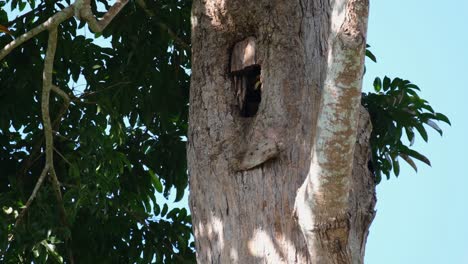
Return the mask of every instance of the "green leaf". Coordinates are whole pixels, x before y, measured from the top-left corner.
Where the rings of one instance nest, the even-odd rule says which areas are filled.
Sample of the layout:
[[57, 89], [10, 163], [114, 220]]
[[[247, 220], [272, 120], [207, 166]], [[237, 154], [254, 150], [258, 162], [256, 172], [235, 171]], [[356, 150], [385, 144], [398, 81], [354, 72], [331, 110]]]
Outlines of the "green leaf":
[[384, 155], [389, 165], [392, 166], [392, 160], [389, 153], [387, 152], [385, 152]]
[[376, 63], [377, 63], [377, 60], [375, 56], [370, 50], [366, 49], [366, 51], [365, 55], [371, 60]]
[[430, 166], [431, 166], [431, 164], [428, 158], [418, 152], [411, 149], [408, 149], [407, 154], [412, 157], [417, 159], [425, 163]]
[[176, 217], [180, 210], [179, 208], [173, 208], [167, 215], [166, 217], [172, 219], [172, 220], [176, 220]]
[[[429, 105], [425, 103], [424, 102], [421, 106], [421, 108], [423, 108], [431, 112], [431, 113], [435, 113], [434, 109]], [[422, 101], [425, 102], [425, 100]]]
[[181, 208], [178, 215], [178, 220], [182, 222], [185, 221], [185, 220], [187, 216], [187, 210], [185, 208]]
[[427, 120], [426, 123], [426, 124], [430, 126], [435, 130], [442, 136], [443, 134], [443, 132], [437, 124], [431, 120]]
[[395, 176], [398, 177], [400, 172], [400, 168], [398, 160], [398, 156], [394, 156], [396, 157], [393, 160], [393, 168]]
[[391, 82], [390, 86], [393, 91], [396, 87], [397, 87], [401, 85], [402, 81], [402, 79], [401, 79], [397, 77], [398, 78], [394, 78]]
[[411, 128], [405, 127], [405, 131], [409, 142], [411, 147], [414, 143], [415, 137], [413, 130]]
[[23, 11], [26, 6], [26, 2], [20, 1], [19, 4], [19, 10], [20, 12]]
[[176, 191], [176, 196], [174, 202], [178, 202], [179, 201], [183, 198], [185, 191], [184, 189], [177, 188]]
[[152, 181], [153, 185], [158, 193], [162, 193], [163, 191], [163, 187], [161, 182], [158, 176], [150, 169], [149, 169], [148, 173], [150, 174]]
[[408, 155], [401, 153], [398, 155], [403, 158], [417, 173], [417, 167], [415, 163]]
[[373, 85], [376, 92], [380, 92], [380, 91], [382, 87], [382, 83], [380, 78], [378, 77], [377, 76], [374, 80], [374, 81]]
[[417, 85], [413, 84], [411, 84], [411, 83], [404, 86], [407, 88], [414, 89], [420, 91], [420, 89]]
[[31, 9], [34, 9], [35, 7], [35, 0], [28, 0], [28, 2], [30, 6]]
[[444, 122], [450, 125], [451, 125], [451, 123], [447, 117], [443, 114], [439, 113], [435, 113], [435, 115], [436, 119]]
[[157, 216], [161, 213], [161, 209], [159, 205], [155, 203], [154, 205], [153, 212], [154, 215]]
[[68, 175], [71, 179], [75, 179], [79, 178], [80, 174], [80, 171], [77, 165], [75, 164], [77, 163], [72, 163], [69, 167], [68, 171]]
[[418, 124], [415, 124], [415, 128], [416, 128], [423, 139], [423, 140], [427, 142], [428, 140], [428, 136], [426, 131], [424, 127], [420, 123], [416, 123]]
[[386, 75], [383, 80], [383, 90], [386, 91], [390, 88], [390, 84], [391, 82], [390, 80]]
[[168, 205], [165, 203], [163, 206], [163, 208], [161, 212], [161, 217], [164, 217], [166, 214], [168, 210]]

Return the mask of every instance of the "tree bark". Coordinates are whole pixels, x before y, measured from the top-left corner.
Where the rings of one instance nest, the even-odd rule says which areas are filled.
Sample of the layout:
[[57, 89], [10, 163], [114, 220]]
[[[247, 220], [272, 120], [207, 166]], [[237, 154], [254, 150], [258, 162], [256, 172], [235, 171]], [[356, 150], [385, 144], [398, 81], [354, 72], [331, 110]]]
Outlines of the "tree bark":
[[[362, 263], [369, 226], [374, 216], [375, 192], [373, 177], [367, 167], [370, 152], [368, 142], [371, 129], [368, 114], [359, 105], [367, 22], [367, 1], [292, 0], [288, 1], [208, 0], [204, 1], [194, 0], [192, 12], [192, 78], [191, 83], [188, 158], [190, 181], [190, 202], [198, 263]], [[249, 99], [249, 89], [262, 97], [258, 105], [249, 110]], [[260, 68], [260, 85], [251, 75]], [[333, 119], [325, 113], [335, 113]]]

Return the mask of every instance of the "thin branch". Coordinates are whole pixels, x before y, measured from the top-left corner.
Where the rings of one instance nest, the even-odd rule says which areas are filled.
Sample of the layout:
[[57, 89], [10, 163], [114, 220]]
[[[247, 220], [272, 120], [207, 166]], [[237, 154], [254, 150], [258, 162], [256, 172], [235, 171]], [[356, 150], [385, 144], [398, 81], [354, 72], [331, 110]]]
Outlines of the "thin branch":
[[60, 138], [65, 141], [76, 143], [75, 140], [72, 139], [61, 134], [57, 131], [53, 130], [54, 136], [55, 137]]
[[54, 147], [54, 151], [66, 162], [69, 166], [73, 166], [72, 165], [59, 151]]
[[70, 6], [60, 11], [48, 19], [43, 23], [29, 31], [25, 33], [5, 46], [4, 48], [0, 50], [0, 61], [7, 55], [15, 48], [30, 39], [43, 31], [47, 29], [56, 28], [59, 24], [73, 16], [74, 5], [70, 5]]
[[68, 109], [70, 102], [70, 98], [68, 102], [65, 98], [62, 106], [54, 120], [52, 124], [53, 128], [53, 130], [58, 130], [58, 125], [59, 125], [62, 118], [65, 114]]
[[50, 118], [49, 108], [50, 94], [53, 86], [52, 83], [52, 79], [53, 65], [55, 54], [57, 39], [57, 28], [54, 28], [49, 31], [48, 47], [45, 55], [43, 75], [43, 85], [41, 103], [42, 116], [43, 122], [45, 141], [46, 165], [47, 163], [52, 171], [53, 168], [53, 141], [52, 126]]
[[127, 84], [131, 84], [131, 82], [129, 81], [121, 81], [123, 82], [118, 82], [103, 88], [96, 91], [84, 92], [75, 96], [76, 97], [72, 100], [75, 101], [80, 102], [79, 99], [82, 99], [89, 96], [111, 89], [117, 86]]
[[[52, 79], [53, 65], [57, 42], [57, 27], [49, 28], [49, 36], [47, 49], [44, 62], [43, 79], [43, 88], [42, 93], [41, 106], [44, 130], [45, 144], [46, 164], [49, 168], [51, 179], [60, 213], [60, 221], [65, 228], [69, 226], [67, 219], [59, 183], [55, 170], [53, 160], [53, 154], [54, 150], [53, 143], [53, 138], [52, 123], [50, 117], [49, 108], [50, 94], [53, 89], [56, 92], [60, 95], [63, 91], [59, 89], [52, 84]], [[67, 246], [70, 262], [74, 264], [73, 254], [71, 248]], [[65, 94], [64, 100], [69, 100], [68, 95]], [[65, 244], [69, 245], [69, 238]]]
[[50, 173], [56, 197], [61, 211], [65, 212], [63, 205], [62, 197], [60, 189], [60, 185], [57, 178], [55, 171], [53, 160], [53, 136], [52, 125], [50, 117], [49, 109], [50, 93], [53, 88], [52, 81], [53, 63], [56, 49], [57, 39], [57, 28], [53, 28], [49, 31], [49, 35], [47, 51], [45, 56], [43, 76], [43, 87], [41, 105], [42, 114], [44, 130], [45, 144], [46, 163], [50, 168]]
[[22, 221], [23, 218], [25, 214], [29, 208], [31, 204], [35, 198], [39, 189], [41, 186], [49, 170], [49, 168], [48, 164], [46, 164], [43, 169], [35, 186], [32, 193], [29, 198], [25, 206], [20, 214], [17, 219], [15, 223], [15, 227], [19, 226], [19, 225]]
[[101, 20], [97, 20], [92, 12], [91, 7], [90, 0], [78, 0], [75, 2], [78, 10], [75, 10], [75, 15], [79, 15], [79, 19], [82, 19], [87, 22], [91, 30], [96, 33], [98, 32], [102, 32], [114, 18], [128, 2], [128, 0], [117, 0], [114, 4], [104, 15]]
[[53, 91], [62, 97], [65, 102], [65, 103], [68, 107], [69, 102], [70, 104], [70, 99], [69, 95], [57, 86], [53, 85], [52, 86], [52, 91]]
[[[40, 151], [42, 145], [44, 141], [44, 137], [40, 137], [34, 144], [27, 159], [25, 159], [22, 163], [21, 168], [20, 166], [18, 177], [21, 178], [31, 167], [39, 158], [42, 154]], [[67, 110], [70, 103], [65, 100], [61, 108], [58, 112], [58, 115], [57, 115], [52, 123], [53, 130], [57, 130], [57, 128], [61, 120], [61, 119]]]

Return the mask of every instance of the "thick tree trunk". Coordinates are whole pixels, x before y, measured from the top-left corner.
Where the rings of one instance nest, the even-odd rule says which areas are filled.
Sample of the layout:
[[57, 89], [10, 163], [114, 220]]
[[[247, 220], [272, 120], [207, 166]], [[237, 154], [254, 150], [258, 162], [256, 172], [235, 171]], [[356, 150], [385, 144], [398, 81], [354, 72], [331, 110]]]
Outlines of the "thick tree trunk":
[[[375, 201], [373, 179], [367, 168], [369, 153], [368, 141], [370, 130], [368, 115], [362, 109], [358, 134], [356, 131], [364, 49], [367, 8], [366, 1], [293, 0], [289, 1], [250, 0], [194, 0], [192, 13], [192, 43], [193, 47], [188, 156], [190, 180], [190, 204], [199, 263], [362, 263], [368, 228], [373, 218]], [[336, 104], [341, 107], [335, 121], [325, 115], [336, 110]], [[333, 89], [342, 87], [345, 95], [336, 94]], [[336, 157], [336, 167], [324, 166], [323, 159], [332, 165]], [[255, 77], [259, 72], [261, 84]], [[336, 138], [337, 142], [330, 142], [329, 138]], [[341, 138], [332, 134], [341, 133]], [[327, 122], [332, 126], [328, 131]]]

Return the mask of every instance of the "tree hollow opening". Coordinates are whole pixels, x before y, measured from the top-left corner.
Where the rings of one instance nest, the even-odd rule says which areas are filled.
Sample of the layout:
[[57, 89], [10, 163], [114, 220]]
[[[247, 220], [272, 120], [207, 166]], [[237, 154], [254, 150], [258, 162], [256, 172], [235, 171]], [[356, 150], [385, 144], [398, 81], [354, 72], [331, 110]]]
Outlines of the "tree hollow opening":
[[261, 100], [261, 90], [262, 90], [260, 77], [261, 75], [261, 67], [258, 65], [253, 65], [241, 71], [243, 72], [238, 77], [241, 85], [240, 90], [242, 91], [238, 96], [239, 101], [240, 113], [241, 117], [252, 117], [256, 115], [258, 111]]

